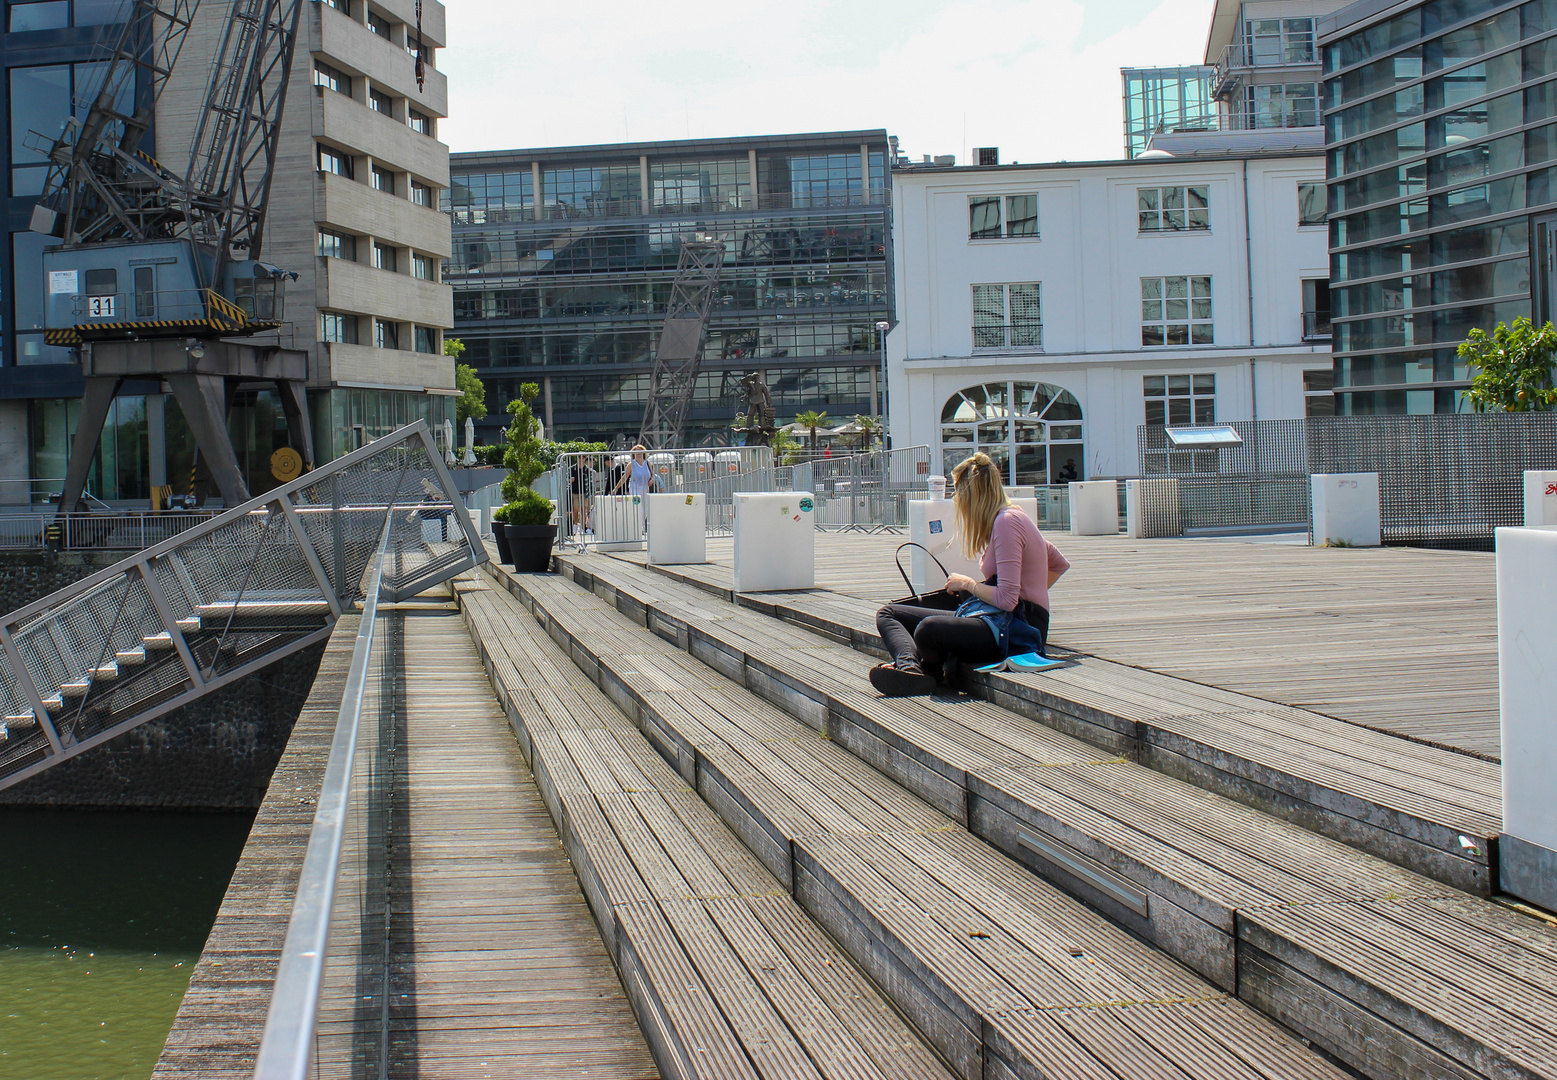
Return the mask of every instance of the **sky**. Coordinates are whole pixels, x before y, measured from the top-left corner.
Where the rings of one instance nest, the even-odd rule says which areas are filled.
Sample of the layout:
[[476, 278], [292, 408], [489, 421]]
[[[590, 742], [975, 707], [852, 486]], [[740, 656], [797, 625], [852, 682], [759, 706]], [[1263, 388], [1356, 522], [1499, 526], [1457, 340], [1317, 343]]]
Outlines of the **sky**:
[[1116, 158], [1124, 154], [1119, 68], [1201, 63], [1213, 0], [660, 0], [612, 0], [535, 4], [517, 0], [446, 0], [449, 44], [436, 58], [449, 80], [449, 118], [439, 123], [439, 134], [455, 152], [632, 141], [728, 137], [885, 127], [912, 159], [951, 153], [967, 164], [970, 147], [999, 146], [1003, 163]]

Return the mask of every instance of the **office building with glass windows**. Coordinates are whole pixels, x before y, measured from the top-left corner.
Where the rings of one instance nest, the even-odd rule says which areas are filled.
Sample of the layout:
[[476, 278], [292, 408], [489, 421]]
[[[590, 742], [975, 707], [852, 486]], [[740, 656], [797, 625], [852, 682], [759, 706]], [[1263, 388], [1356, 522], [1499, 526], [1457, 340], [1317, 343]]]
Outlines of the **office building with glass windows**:
[[[441, 212], [449, 152], [436, 138], [436, 123], [446, 110], [446, 78], [435, 66], [444, 38], [443, 4], [427, 0], [309, 0], [302, 8], [266, 228], [264, 259], [300, 275], [286, 288], [283, 330], [254, 339], [308, 352], [310, 409], [317, 457], [325, 460], [422, 416], [436, 423], [453, 415], [454, 365], [442, 355], [442, 332], [452, 325], [452, 297], [439, 278], [450, 249], [448, 218]], [[9, 0], [0, 45], [0, 133], [9, 149], [0, 286], [0, 505], [26, 503], [30, 491], [58, 490], [83, 389], [79, 355], [44, 343], [42, 251], [55, 240], [29, 231], [31, 210], [44, 182], [46, 151], [71, 114], [83, 116], [105, 74], [102, 45], [120, 34], [127, 0]], [[126, 381], [109, 417], [87, 490], [100, 500], [145, 504], [154, 485], [169, 484], [181, 495], [191, 480], [195, 445], [175, 401], [156, 380]], [[230, 4], [210, 3], [199, 7], [143, 148], [181, 171]], [[269, 456], [289, 440], [279, 402], [269, 388], [237, 392], [227, 422], [250, 490], [274, 487]], [[419, 10], [426, 67], [423, 85], [417, 83], [414, 55]]]
[[1314, 152], [1279, 150], [1139, 156], [1126, 161], [994, 166], [900, 166], [894, 170], [895, 275], [899, 323], [888, 338], [890, 428], [895, 445], [927, 444], [947, 470], [976, 449], [990, 453], [1012, 485], [1146, 474], [1216, 468], [1215, 455], [1140, 456], [1139, 427], [1327, 415], [1332, 411], [1322, 157]]
[[1455, 351], [1472, 328], [1490, 329], [1521, 316], [1552, 319], [1552, 231], [1557, 220], [1557, 0], [1516, 3], [1482, 0], [1385, 3], [1370, 0], [1347, 7], [1321, 22], [1337, 407], [1345, 415], [1459, 412], [1470, 373]]
[[748, 371], [764, 372], [781, 424], [805, 410], [823, 411], [841, 423], [858, 414], [880, 414], [881, 341], [875, 323], [890, 319], [887, 134], [881, 129], [814, 134], [463, 153], [452, 155], [450, 200], [454, 250], [445, 273], [454, 290], [455, 332], [487, 387], [488, 417], [478, 428], [484, 440], [496, 441], [507, 418], [503, 408], [528, 381], [542, 388], [537, 410], [552, 437], [631, 442], [642, 422], [653, 355], [683, 240], [722, 240], [726, 251], [688, 425], [688, 444], [717, 445], [733, 439], [732, 420], [746, 406], [739, 382]]

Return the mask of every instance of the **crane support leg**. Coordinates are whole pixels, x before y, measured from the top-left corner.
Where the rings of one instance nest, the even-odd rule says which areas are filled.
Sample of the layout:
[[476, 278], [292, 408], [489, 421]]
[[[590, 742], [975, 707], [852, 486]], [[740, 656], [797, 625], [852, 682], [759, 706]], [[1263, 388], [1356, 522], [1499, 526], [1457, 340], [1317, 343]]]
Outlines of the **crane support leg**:
[[315, 461], [305, 384], [297, 380], [277, 379], [276, 385], [294, 448], [298, 450], [303, 459], [305, 471], [315, 468]]
[[111, 376], [87, 378], [82, 406], [72, 444], [58, 513], [62, 516], [73, 511], [83, 495], [87, 478], [107, 416], [122, 379]]
[[221, 375], [181, 372], [168, 374], [166, 378], [181, 408], [198, 447], [227, 506], [231, 507], [248, 500], [250, 496], [242, 477], [241, 470], [227, 431], [226, 417], [230, 396], [225, 380]]

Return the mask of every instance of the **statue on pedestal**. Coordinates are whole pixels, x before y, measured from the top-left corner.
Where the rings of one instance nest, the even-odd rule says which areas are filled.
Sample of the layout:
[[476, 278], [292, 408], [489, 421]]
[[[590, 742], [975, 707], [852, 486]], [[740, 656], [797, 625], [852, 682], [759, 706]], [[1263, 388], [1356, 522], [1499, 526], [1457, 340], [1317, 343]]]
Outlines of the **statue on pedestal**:
[[746, 446], [770, 446], [776, 429], [776, 418], [771, 395], [762, 372], [751, 372], [742, 378], [741, 385], [746, 395], [745, 428]]

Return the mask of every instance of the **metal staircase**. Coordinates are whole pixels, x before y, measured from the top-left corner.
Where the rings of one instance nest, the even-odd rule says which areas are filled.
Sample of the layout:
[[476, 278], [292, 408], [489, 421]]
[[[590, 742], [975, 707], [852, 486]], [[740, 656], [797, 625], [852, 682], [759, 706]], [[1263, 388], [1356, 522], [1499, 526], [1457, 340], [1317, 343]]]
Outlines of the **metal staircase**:
[[341, 614], [360, 600], [366, 568], [388, 528], [383, 596], [390, 601], [408, 597], [486, 560], [485, 551], [424, 420], [390, 435], [10, 614], [0, 624], [0, 786], [7, 787], [327, 637]]

